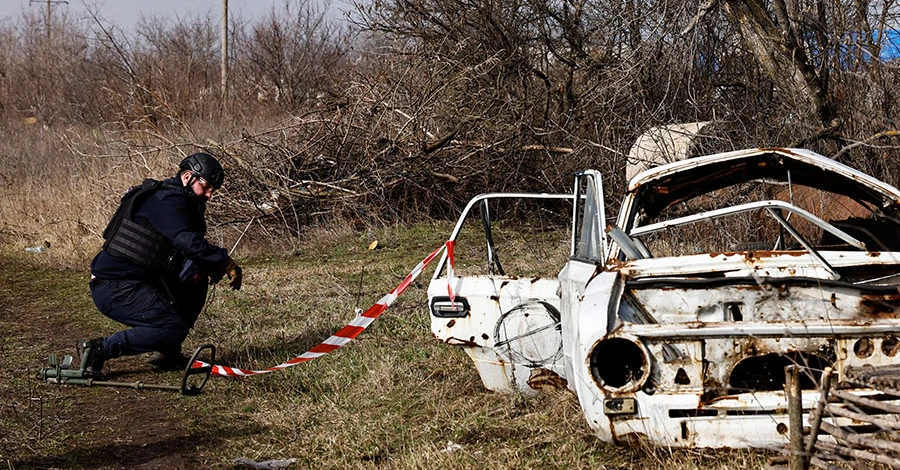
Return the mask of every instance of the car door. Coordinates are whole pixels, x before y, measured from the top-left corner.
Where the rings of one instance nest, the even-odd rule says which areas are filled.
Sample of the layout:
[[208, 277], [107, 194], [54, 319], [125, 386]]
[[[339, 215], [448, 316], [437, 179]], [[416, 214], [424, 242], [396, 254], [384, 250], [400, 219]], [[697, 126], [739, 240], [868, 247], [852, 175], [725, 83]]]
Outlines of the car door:
[[[438, 339], [463, 348], [475, 364], [486, 387], [493, 390], [530, 392], [549, 383], [556, 386], [566, 383], [561, 320], [561, 289], [558, 273], [573, 253], [573, 221], [575, 195], [494, 193], [475, 197], [466, 207], [449, 239], [451, 247], [438, 264], [428, 290], [432, 331]], [[601, 226], [603, 208], [592, 205], [593, 226]], [[604, 241], [599, 250], [606, 250]]]

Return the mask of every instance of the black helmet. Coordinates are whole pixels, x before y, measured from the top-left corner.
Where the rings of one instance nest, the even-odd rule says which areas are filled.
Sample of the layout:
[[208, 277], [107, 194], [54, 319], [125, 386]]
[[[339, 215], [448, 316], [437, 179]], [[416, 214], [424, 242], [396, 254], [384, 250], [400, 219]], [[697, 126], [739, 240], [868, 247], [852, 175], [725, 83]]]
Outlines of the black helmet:
[[212, 155], [203, 152], [199, 152], [186, 157], [179, 165], [179, 171], [190, 170], [210, 183], [214, 188], [219, 189], [222, 185], [224, 181], [224, 171], [221, 165]]

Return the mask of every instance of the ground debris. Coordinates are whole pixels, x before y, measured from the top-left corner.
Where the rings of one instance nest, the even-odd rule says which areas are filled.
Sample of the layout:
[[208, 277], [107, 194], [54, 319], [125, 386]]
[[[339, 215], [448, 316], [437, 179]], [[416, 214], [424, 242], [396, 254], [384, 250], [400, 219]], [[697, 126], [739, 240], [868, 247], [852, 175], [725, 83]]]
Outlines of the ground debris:
[[443, 449], [440, 451], [443, 453], [448, 453], [457, 451], [462, 450], [462, 446], [451, 441], [447, 441], [447, 446]]
[[233, 460], [236, 465], [257, 469], [266, 470], [284, 469], [292, 465], [296, 462], [296, 459], [275, 459], [258, 462], [245, 458], [240, 457]]

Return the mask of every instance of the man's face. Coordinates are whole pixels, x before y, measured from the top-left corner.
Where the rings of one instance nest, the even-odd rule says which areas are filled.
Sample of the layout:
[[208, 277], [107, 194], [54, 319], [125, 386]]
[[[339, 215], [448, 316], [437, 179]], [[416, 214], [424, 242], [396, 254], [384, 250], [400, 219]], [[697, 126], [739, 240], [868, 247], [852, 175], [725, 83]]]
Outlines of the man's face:
[[196, 196], [208, 201], [216, 190], [214, 187], [201, 176], [190, 171], [186, 171], [182, 176], [182, 180], [183, 184], [188, 185], [190, 182], [190, 188]]

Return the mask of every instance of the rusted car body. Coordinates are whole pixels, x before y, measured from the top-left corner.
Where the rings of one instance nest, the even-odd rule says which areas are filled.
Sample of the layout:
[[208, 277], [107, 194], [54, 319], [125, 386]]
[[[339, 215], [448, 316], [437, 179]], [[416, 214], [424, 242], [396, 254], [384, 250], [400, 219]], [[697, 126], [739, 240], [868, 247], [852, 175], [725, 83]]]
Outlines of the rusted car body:
[[[484, 235], [482, 273], [444, 255], [429, 286], [432, 331], [439, 340], [462, 347], [474, 362], [485, 386], [492, 390], [532, 393], [548, 385], [566, 386], [576, 393], [589, 425], [602, 440], [619, 443], [640, 438], [657, 445], [681, 447], [774, 447], [787, 443], [787, 406], [784, 395], [785, 365], [804, 365], [803, 406], [806, 411], [820, 398], [816, 388], [823, 368], [830, 367], [839, 375], [848, 368], [898, 364], [900, 345], [900, 190], [829, 158], [802, 149], [758, 148], [692, 158], [641, 171], [630, 182], [614, 223], [607, 224], [600, 173], [591, 170], [577, 174], [573, 194], [488, 194], [472, 199], [451, 236], [458, 254], [471, 247], [462, 243], [468, 214], [480, 208]], [[527, 201], [567, 205], [569, 225], [554, 241], [566, 246], [556, 274], [525, 276], [503, 272], [498, 259], [529, 255], [538, 260], [548, 259], [528, 242], [514, 254], [496, 247], [488, 201]], [[453, 260], [457, 272], [448, 272]]]

